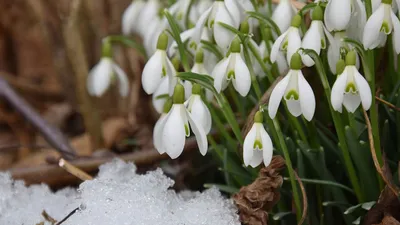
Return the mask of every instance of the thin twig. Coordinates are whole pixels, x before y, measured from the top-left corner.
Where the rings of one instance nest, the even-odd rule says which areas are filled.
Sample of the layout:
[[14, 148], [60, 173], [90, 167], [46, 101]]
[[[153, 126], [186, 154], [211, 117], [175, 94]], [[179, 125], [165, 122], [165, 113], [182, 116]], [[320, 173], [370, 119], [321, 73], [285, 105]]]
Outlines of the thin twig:
[[72, 164], [67, 161], [63, 159], [60, 159], [59, 162], [59, 166], [64, 169], [71, 174], [80, 179], [84, 181], [89, 180], [93, 180], [93, 177], [88, 174], [77, 167], [73, 166]]
[[79, 209], [79, 208], [80, 207], [76, 208], [66, 216], [66, 217], [56, 224], [56, 225], [60, 225], [65, 222], [68, 218], [75, 214]]
[[388, 107], [400, 112], [400, 108], [399, 108], [387, 101], [383, 99], [378, 97], [379, 96], [375, 96], [375, 99], [380, 102], [388, 106]]
[[398, 187], [394, 185], [393, 184], [389, 178], [387, 178], [382, 169], [377, 158], [374, 145], [374, 142], [371, 124], [367, 113], [364, 109], [363, 111], [366, 122], [368, 132], [368, 136], [370, 145], [370, 148], [374, 164], [376, 169], [381, 176], [384, 181], [391, 191], [398, 197], [399, 197], [399, 193], [400, 191]]
[[298, 182], [302, 193], [303, 199], [303, 209], [302, 216], [299, 222], [298, 221], [298, 225], [302, 225], [304, 222], [306, 218], [308, 209], [308, 205], [307, 194], [304, 186], [300, 178], [295, 170], [293, 170], [295, 176]]
[[65, 158], [70, 159], [74, 158], [76, 155], [74, 150], [71, 146], [68, 140], [61, 132], [61, 131], [51, 125], [47, 122], [22, 99], [13, 89], [1, 75], [0, 78], [0, 95], [7, 100], [9, 104], [27, 120], [31, 125], [37, 129], [48, 143], [62, 154]]
[[42, 215], [46, 221], [47, 221], [54, 225], [55, 224], [57, 223], [57, 220], [56, 220], [49, 215], [44, 209], [42, 212]]

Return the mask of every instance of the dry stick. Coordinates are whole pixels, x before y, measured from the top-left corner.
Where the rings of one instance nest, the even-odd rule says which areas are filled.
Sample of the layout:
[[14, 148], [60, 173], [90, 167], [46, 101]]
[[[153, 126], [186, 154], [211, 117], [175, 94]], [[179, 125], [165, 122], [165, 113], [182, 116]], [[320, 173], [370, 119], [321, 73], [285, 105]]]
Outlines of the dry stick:
[[74, 150], [71, 146], [67, 138], [62, 134], [60, 130], [46, 122], [40, 115], [36, 112], [16, 93], [2, 76], [0, 76], [0, 95], [7, 100], [9, 104], [27, 120], [31, 125], [37, 129], [48, 143], [62, 154], [65, 158], [70, 159], [74, 158], [76, 155]]
[[300, 178], [295, 170], [293, 170], [295, 176], [298, 182], [302, 193], [303, 199], [303, 209], [302, 216], [299, 222], [298, 221], [298, 225], [302, 225], [304, 222], [306, 218], [308, 209], [308, 203], [306, 191], [304, 186]]
[[66, 216], [66, 217], [56, 224], [56, 225], [60, 225], [65, 222], [68, 218], [75, 214], [79, 209], [79, 208], [80, 207], [76, 208]]
[[82, 0], [74, 0], [72, 3], [70, 16], [66, 24], [63, 29], [63, 32], [68, 56], [74, 72], [76, 87], [77, 85], [77, 95], [80, 105], [80, 110], [83, 117], [84, 123], [91, 140], [92, 149], [100, 149], [104, 147], [104, 142], [102, 134], [100, 115], [94, 106], [86, 90], [86, 82], [89, 69], [84, 45], [80, 31], [79, 26], [81, 23], [82, 16], [85, 8]]
[[388, 107], [393, 109], [397, 111], [400, 111], [400, 108], [399, 108], [387, 101], [376, 96], [375, 95], [375, 99], [380, 102], [388, 106]]
[[73, 166], [72, 164], [65, 160], [66, 159], [61, 158], [59, 161], [59, 166], [64, 169], [71, 174], [80, 179], [83, 181], [89, 180], [93, 180], [93, 177], [88, 174], [85, 172], [81, 170], [77, 167]]
[[399, 193], [400, 191], [398, 187], [394, 185], [393, 184], [390, 179], [386, 177], [381, 167], [377, 158], [374, 145], [374, 141], [372, 131], [371, 123], [369, 119], [368, 115], [365, 110], [363, 110], [364, 116], [365, 118], [368, 131], [368, 135], [370, 146], [370, 148], [374, 164], [378, 173], [379, 173], [386, 184], [389, 188], [395, 195], [395, 196], [399, 197]]

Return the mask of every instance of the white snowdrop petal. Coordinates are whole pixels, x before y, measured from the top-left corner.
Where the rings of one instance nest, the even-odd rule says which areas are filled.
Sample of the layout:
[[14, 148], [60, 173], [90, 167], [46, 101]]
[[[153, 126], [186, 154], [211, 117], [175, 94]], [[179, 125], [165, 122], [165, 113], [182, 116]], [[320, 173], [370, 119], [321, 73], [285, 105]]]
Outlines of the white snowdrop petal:
[[285, 56], [282, 52], [278, 52], [277, 56], [277, 60], [276, 61], [280, 75], [288, 72], [289, 68], [289, 67], [286, 60]]
[[278, 83], [273, 90], [270, 97], [268, 105], [268, 111], [270, 118], [274, 118], [276, 114], [279, 107], [281, 101], [284, 95], [286, 89], [288, 85], [290, 77], [290, 70], [288, 74], [280, 81]]
[[234, 37], [234, 34], [230, 31], [219, 24], [220, 22], [235, 27], [234, 21], [230, 15], [224, 4], [221, 2], [220, 6], [218, 7], [217, 12], [215, 17], [215, 21], [213, 29], [214, 33], [214, 37], [215, 41], [219, 47], [220, 47], [224, 50], [227, 50]]
[[111, 81], [111, 76], [113, 75], [112, 66], [112, 59], [106, 58], [102, 58], [98, 64], [94, 67], [90, 73], [92, 73], [93, 74], [91, 78], [90, 77], [92, 83], [91, 88], [88, 90], [91, 90], [94, 95], [98, 97], [102, 95], [103, 95], [110, 85]]
[[[305, 49], [310, 49], [314, 50], [317, 54], [320, 54], [321, 48], [321, 34], [318, 27], [322, 26], [321, 21], [312, 21], [310, 28], [309, 28], [304, 37], [302, 41], [302, 45], [301, 47]], [[308, 67], [314, 66], [314, 62], [311, 58], [311, 57], [305, 54], [302, 54], [302, 60], [304, 64]]]
[[302, 113], [302, 108], [300, 102], [300, 100], [296, 100], [288, 99], [290, 100], [286, 100], [287, 107], [289, 111], [293, 116], [297, 117], [301, 115]]
[[234, 22], [234, 27], [239, 27], [241, 20], [241, 10], [237, 4], [236, 0], [224, 0], [225, 5], [232, 18]]
[[293, 54], [296, 53], [301, 46], [301, 43], [300, 32], [298, 28], [293, 28], [288, 34], [288, 41], [287, 54], [287, 58], [286, 58], [289, 65], [290, 65], [290, 61]]
[[366, 49], [371, 49], [377, 47], [376, 43], [379, 38], [380, 32], [384, 17], [384, 7], [381, 3], [381, 6], [371, 15], [366, 24], [364, 29], [363, 40], [363, 44]]
[[270, 59], [273, 64], [277, 59], [278, 55], [278, 54], [280, 51], [280, 50], [282, 43], [285, 39], [289, 31], [289, 30], [283, 33], [277, 38], [272, 46], [271, 50]]
[[327, 6], [325, 10], [325, 24], [330, 31], [334, 30], [338, 31], [346, 29], [348, 25], [351, 18], [351, 1], [347, 0], [332, 0], [330, 1], [329, 1]]
[[331, 102], [333, 109], [340, 112], [342, 111], [342, 107], [344, 96], [344, 92], [346, 87], [348, 74], [347, 69], [347, 67], [342, 74], [337, 78], [332, 88], [331, 95]]
[[190, 109], [191, 110], [190, 112], [192, 116], [192, 119], [196, 121], [197, 123], [202, 125], [203, 129], [207, 135], [210, 132], [211, 128], [211, 115], [209, 110], [202, 100], [200, 96], [201, 95], [192, 95], [191, 97], [193, 98], [193, 102]]
[[226, 73], [227, 69], [231, 56], [231, 55], [227, 58], [225, 58], [220, 61], [215, 67], [212, 73], [212, 77], [214, 78], [214, 86], [218, 93], [220, 93], [223, 88], [224, 84], [225, 82], [226, 84]]
[[400, 54], [400, 22], [397, 16], [392, 12], [391, 16], [392, 20], [393, 28], [393, 36], [392, 41], [393, 39], [393, 45], [395, 50], [397, 54]]
[[304, 77], [301, 71], [299, 71], [298, 76], [299, 94], [299, 98], [301, 106], [303, 116], [307, 119], [305, 120], [311, 121], [315, 112], [316, 104], [315, 96], [311, 87]]
[[347, 111], [351, 113], [354, 113], [360, 104], [361, 102], [360, 96], [358, 94], [346, 93], [345, 92], [343, 100], [343, 104]]
[[138, 6], [134, 3], [136, 2], [132, 2], [124, 12], [122, 16], [122, 33], [125, 35], [129, 35], [132, 33], [133, 27], [134, 22], [135, 22], [137, 11]]
[[253, 150], [253, 154], [252, 159], [250, 163], [250, 166], [254, 168], [255, 168], [260, 165], [263, 161], [263, 151], [261, 150]]
[[173, 159], [179, 157], [183, 151], [185, 143], [186, 132], [185, 131], [185, 121], [183, 120], [182, 109], [183, 105], [173, 105], [170, 111], [167, 116], [164, 126], [162, 130], [162, 140], [161, 144], [166, 153]]
[[354, 68], [355, 72], [354, 73], [355, 82], [357, 86], [362, 104], [363, 108], [367, 111], [370, 107], [372, 102], [372, 95], [370, 87], [368, 83], [364, 77]]
[[115, 73], [117, 75], [119, 92], [122, 97], [126, 97], [128, 95], [129, 91], [129, 80], [126, 74], [117, 64], [113, 63], [112, 66]]
[[153, 130], [153, 138], [154, 146], [159, 153], [161, 154], [165, 153], [165, 150], [163, 149], [162, 140], [162, 131], [163, 131], [167, 116], [167, 114], [162, 114], [159, 119], [156, 123]]
[[244, 141], [243, 148], [243, 159], [245, 166], [251, 165], [250, 164], [251, 162], [253, 157], [254, 151], [254, 146], [256, 135], [256, 129], [257, 129], [255, 124], [254, 123], [252, 127], [246, 136]]
[[249, 70], [247, 66], [241, 57], [240, 54], [236, 53], [231, 53], [233, 54], [231, 55], [236, 54], [235, 67], [235, 77], [232, 82], [234, 87], [239, 93], [243, 97], [247, 96], [248, 92], [250, 91], [251, 85], [251, 79]]
[[267, 167], [270, 163], [272, 159], [273, 153], [273, 146], [272, 141], [269, 135], [266, 130], [262, 126], [261, 132], [261, 136], [263, 147], [263, 161], [265, 166]]
[[[192, 37], [195, 31], [195, 28], [192, 28], [182, 32], [180, 35], [180, 36], [182, 43], [184, 43]], [[171, 45], [168, 50], [168, 54], [171, 58], [177, 52], [178, 46], [176, 41], [173, 41]]]
[[192, 39], [195, 43], [200, 44], [200, 42], [203, 30], [204, 27], [210, 14], [213, 7], [210, 7], [201, 15], [199, 19], [196, 23], [193, 34], [192, 35]]
[[200, 124], [192, 118], [192, 115], [188, 112], [186, 110], [188, 121], [189, 119], [190, 126], [195, 136], [200, 153], [204, 156], [205, 155], [206, 155], [208, 148], [208, 144], [206, 134], [201, 124]]
[[184, 81], [184, 84], [183, 84], [185, 91], [185, 98], [187, 101], [190, 97], [192, 92], [192, 83], [189, 81]]
[[169, 81], [169, 95], [172, 96], [175, 87], [178, 82], [178, 78], [176, 77], [177, 73], [174, 66], [171, 61], [167, 58], [166, 57], [166, 62], [167, 74]]
[[166, 53], [160, 50], [157, 50], [153, 56], [149, 59], [145, 66], [143, 70], [142, 77], [142, 84], [144, 91], [148, 94], [152, 94], [155, 92], [159, 85], [162, 79], [163, 75], [163, 61], [165, 61], [166, 55]]
[[273, 13], [271, 18], [276, 24], [279, 28], [282, 34], [284, 32], [290, 27], [291, 21], [296, 12], [294, 11], [290, 0], [282, 0], [275, 9]]
[[152, 96], [152, 100], [153, 106], [157, 112], [161, 114], [163, 110], [164, 106], [165, 103], [167, 98], [157, 98], [161, 95], [163, 95], [168, 94], [169, 86], [169, 79], [166, 77], [165, 76], [162, 80], [162, 81], [157, 89]]

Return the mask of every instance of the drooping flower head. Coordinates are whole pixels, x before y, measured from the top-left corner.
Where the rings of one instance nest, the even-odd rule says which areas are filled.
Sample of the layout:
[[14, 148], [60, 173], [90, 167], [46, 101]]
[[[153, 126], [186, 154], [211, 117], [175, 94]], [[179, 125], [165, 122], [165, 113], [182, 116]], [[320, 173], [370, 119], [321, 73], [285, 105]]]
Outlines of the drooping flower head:
[[265, 166], [269, 165], [271, 161], [273, 153], [273, 145], [270, 137], [266, 131], [263, 125], [263, 116], [262, 112], [258, 111], [254, 117], [254, 123], [252, 127], [246, 136], [244, 141], [243, 148], [243, 159], [245, 166], [251, 165], [254, 168], [258, 166], [263, 162]]
[[300, 15], [295, 15], [292, 20], [291, 25], [288, 30], [280, 35], [275, 41], [272, 47], [271, 52], [270, 58], [272, 63], [273, 63], [277, 60], [279, 51], [280, 52], [286, 52], [286, 58], [289, 65], [293, 54], [296, 53], [301, 46], [301, 40], [299, 28], [301, 24], [301, 20], [302, 20]]
[[287, 105], [288, 110], [293, 116], [297, 117], [303, 114], [304, 118], [310, 121], [313, 117], [315, 110], [316, 103], [314, 94], [312, 89], [304, 77], [301, 71], [301, 57], [299, 53], [294, 53], [290, 65], [290, 69], [287, 75], [276, 85], [271, 94], [268, 107], [268, 112], [270, 117], [273, 118], [275, 117], [282, 98], [284, 99]]
[[198, 121], [194, 119], [191, 113], [185, 108], [184, 103], [184, 87], [178, 83], [174, 89], [173, 100], [173, 104], [167, 115], [159, 123], [157, 129], [154, 134], [154, 142], [160, 153], [164, 152], [168, 154], [172, 159], [179, 157], [183, 151], [185, 144], [185, 139], [190, 136], [190, 129], [194, 133], [199, 149], [202, 155], [206, 155], [208, 146], [206, 134], [202, 125]]
[[249, 70], [246, 64], [243, 60], [240, 53], [241, 51], [241, 44], [240, 40], [237, 36], [232, 42], [230, 48], [230, 52], [229, 56], [220, 61], [215, 67], [212, 73], [212, 77], [214, 78], [214, 86], [218, 92], [226, 88], [229, 82], [232, 81], [233, 86], [240, 95], [246, 96], [250, 90], [251, 84], [251, 79]]
[[173, 88], [177, 82], [176, 71], [173, 65], [167, 56], [166, 51], [168, 43], [168, 36], [164, 31], [159, 37], [157, 45], [157, 49], [155, 53], [148, 61], [145, 66], [143, 70], [142, 77], [142, 84], [143, 88], [147, 94], [153, 94], [157, 89], [160, 85], [163, 78], [168, 76], [169, 82], [169, 93], [172, 94]]
[[[195, 62], [191, 70], [191, 72], [196, 73], [202, 75], [206, 75], [210, 76], [210, 74], [206, 68], [205, 69], [204, 60], [204, 53], [203, 49], [199, 49], [196, 54], [195, 58]], [[188, 99], [191, 95], [192, 88], [192, 84], [190, 81], [186, 81], [184, 82], [185, 92], [186, 93], [185, 98]], [[208, 101], [211, 101], [213, 97], [213, 93], [210, 90], [206, 89], [205, 92], [205, 96]]]
[[291, 2], [291, 0], [281, 0], [277, 7], [275, 9], [272, 15], [272, 19], [276, 24], [279, 28], [282, 34], [283, 33], [287, 31], [287, 30], [291, 25], [292, 18], [296, 15], [297, 10], [294, 7]]
[[139, 25], [138, 21], [139, 15], [141, 11], [145, 5], [145, 2], [142, 0], [135, 0], [137, 1], [132, 1], [132, 2], [124, 12], [122, 18], [122, 32], [124, 35], [128, 35], [139, 32]]
[[337, 111], [342, 112], [342, 106], [343, 104], [348, 112], [354, 113], [355, 111], [361, 103], [364, 109], [367, 110], [370, 108], [372, 101], [372, 97], [371, 90], [368, 83], [362, 75], [358, 71], [355, 65], [356, 63], [356, 55], [355, 51], [350, 51], [346, 57], [345, 66], [342, 60], [339, 61], [337, 70], [340, 74], [334, 84], [332, 88], [331, 97], [331, 101], [333, 109]]
[[369, 18], [364, 28], [363, 41], [364, 48], [369, 49], [373, 49], [377, 47], [386, 41], [387, 36], [393, 32], [393, 41], [395, 50], [398, 55], [400, 52], [400, 22], [398, 18], [394, 13], [392, 7], [392, 0], [382, 0], [381, 4], [376, 10]]
[[185, 103], [186, 106], [189, 113], [191, 113], [193, 120], [197, 121], [199, 125], [200, 124], [201, 124], [206, 134], [208, 134], [211, 130], [212, 123], [211, 114], [208, 108], [203, 101], [202, 96], [201, 98], [202, 93], [202, 89], [200, 85], [198, 84], [193, 84], [192, 89], [192, 93], [188, 100]]

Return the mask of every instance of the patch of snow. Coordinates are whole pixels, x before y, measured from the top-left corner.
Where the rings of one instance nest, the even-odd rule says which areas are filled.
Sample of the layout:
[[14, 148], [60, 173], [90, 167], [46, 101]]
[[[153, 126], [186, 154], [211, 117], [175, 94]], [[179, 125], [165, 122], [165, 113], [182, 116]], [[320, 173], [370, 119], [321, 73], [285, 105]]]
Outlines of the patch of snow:
[[34, 185], [27, 188], [22, 181], [13, 181], [9, 173], [0, 173], [0, 224], [15, 225], [27, 225], [45, 222], [45, 225], [51, 225], [41, 216], [43, 209], [56, 220], [60, 221], [72, 211], [79, 207], [78, 211], [62, 224], [65, 225], [173, 225], [240, 225], [235, 206], [232, 201], [223, 197], [217, 189], [212, 188], [201, 193], [185, 191], [179, 194], [169, 188], [174, 184], [174, 181], [165, 176], [160, 168], [145, 175], [136, 175], [136, 167], [131, 163], [126, 163], [121, 160], [115, 160], [111, 162], [101, 166], [97, 178], [91, 181], [84, 181], [77, 190], [69, 188], [53, 193], [46, 185]]

